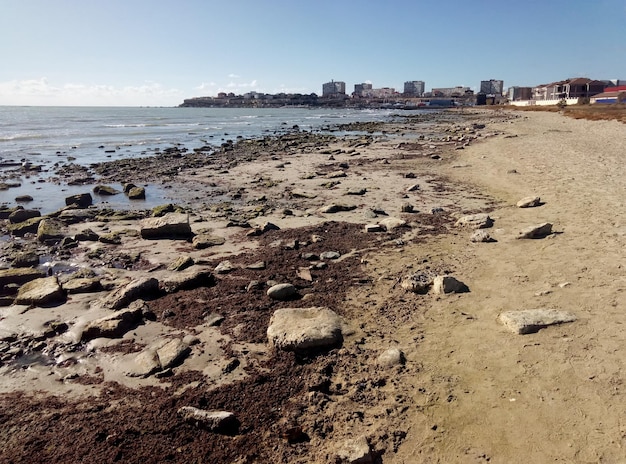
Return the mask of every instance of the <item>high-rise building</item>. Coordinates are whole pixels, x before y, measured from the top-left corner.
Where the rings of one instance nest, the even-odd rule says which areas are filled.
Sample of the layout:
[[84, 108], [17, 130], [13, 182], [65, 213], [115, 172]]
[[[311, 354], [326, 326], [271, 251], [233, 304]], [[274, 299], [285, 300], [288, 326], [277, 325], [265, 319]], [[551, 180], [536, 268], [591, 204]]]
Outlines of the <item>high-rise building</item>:
[[404, 94], [414, 96], [422, 96], [425, 91], [425, 83], [422, 81], [408, 81], [404, 83]]
[[337, 81], [331, 81], [323, 84], [323, 91], [322, 96], [327, 97], [325, 96], [330, 96], [345, 95], [345, 82]]
[[360, 84], [355, 84], [354, 87], [354, 95], [357, 96], [364, 96], [368, 92], [366, 91], [372, 90], [372, 84], [370, 83], [362, 83]]
[[488, 81], [481, 81], [480, 89], [480, 93], [491, 95], [503, 95], [504, 89], [503, 80], [496, 80], [492, 79]]

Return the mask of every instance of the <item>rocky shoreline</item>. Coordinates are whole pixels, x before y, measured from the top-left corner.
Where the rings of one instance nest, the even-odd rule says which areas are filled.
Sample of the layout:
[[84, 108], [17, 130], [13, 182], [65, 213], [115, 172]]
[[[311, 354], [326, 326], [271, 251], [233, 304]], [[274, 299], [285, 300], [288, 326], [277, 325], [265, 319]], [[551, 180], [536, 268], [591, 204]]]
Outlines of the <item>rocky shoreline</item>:
[[[489, 214], [500, 202], [469, 184], [450, 181], [439, 168], [464, 169], [463, 149], [490, 138], [507, 136], [489, 126], [517, 119], [515, 114], [487, 112], [448, 113], [378, 125], [342, 127], [358, 134], [337, 136], [299, 132], [223, 144], [219, 149], [188, 153], [175, 149], [152, 158], [118, 161], [62, 171], [63, 182], [91, 185], [96, 177], [102, 189], [109, 183], [158, 183], [175, 192], [179, 202], [150, 210], [122, 211], [91, 207], [88, 196], [67, 198], [68, 207], [46, 216], [20, 207], [0, 210], [4, 234], [0, 321], [1, 429], [5, 443], [0, 456], [1, 462], [165, 462], [391, 462], [407, 435], [406, 417], [419, 412], [420, 401], [405, 389], [404, 380], [420, 372], [420, 363], [410, 362], [392, 333], [407, 324], [415, 328], [410, 316], [438, 295], [472, 290], [454, 278], [455, 263], [425, 258], [407, 263], [402, 273], [389, 275], [371, 266], [377, 255], [402, 257], [405, 250], [441, 235], [479, 228], [468, 215]], [[488, 234], [475, 242], [494, 241]]]

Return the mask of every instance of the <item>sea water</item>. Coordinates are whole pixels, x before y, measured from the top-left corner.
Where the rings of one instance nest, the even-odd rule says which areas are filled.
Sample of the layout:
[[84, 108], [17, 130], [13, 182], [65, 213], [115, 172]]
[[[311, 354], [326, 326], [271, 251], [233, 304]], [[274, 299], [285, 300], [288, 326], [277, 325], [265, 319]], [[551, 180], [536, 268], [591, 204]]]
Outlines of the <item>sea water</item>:
[[[95, 163], [119, 159], [152, 156], [160, 150], [175, 146], [191, 150], [203, 146], [218, 146], [226, 141], [241, 138], [254, 138], [283, 133], [297, 126], [302, 130], [323, 131], [343, 123], [389, 120], [394, 112], [390, 109], [378, 110], [285, 108], [262, 109], [246, 108], [166, 108], [116, 107], [20, 107], [0, 106], [0, 181], [21, 185], [0, 192], [0, 204], [16, 206], [16, 196], [31, 195], [34, 200], [23, 206], [42, 210], [44, 214], [64, 206], [64, 198], [77, 193], [85, 193], [87, 186], [58, 185], [50, 181], [57, 164], [73, 163], [85, 166]], [[134, 207], [147, 208], [167, 202], [170, 194], [155, 186], [148, 186], [146, 190], [147, 199], [139, 204], [135, 201], [129, 202], [124, 195], [102, 198], [94, 197], [94, 203], [105, 202], [109, 206], [117, 208]], [[23, 176], [20, 167], [23, 162], [42, 167], [40, 172], [31, 171], [28, 176]]]

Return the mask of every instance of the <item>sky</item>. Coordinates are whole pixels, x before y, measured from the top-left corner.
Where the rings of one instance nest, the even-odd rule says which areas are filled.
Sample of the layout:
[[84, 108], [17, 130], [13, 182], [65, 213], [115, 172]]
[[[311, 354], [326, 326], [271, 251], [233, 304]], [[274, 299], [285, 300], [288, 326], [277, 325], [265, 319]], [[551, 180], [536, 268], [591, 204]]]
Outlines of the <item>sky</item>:
[[481, 80], [502, 79], [505, 86], [534, 86], [573, 77], [588, 77], [594, 79], [626, 79], [626, 0], [314, 0], [0, 0], [0, 105], [125, 106], [178, 106], [185, 98], [216, 96], [218, 92], [322, 93], [322, 83], [333, 80], [345, 82], [347, 94], [353, 91], [355, 83], [370, 82], [374, 88], [391, 87], [402, 92], [404, 81], [423, 80], [427, 91], [434, 87], [466, 86], [478, 91]]

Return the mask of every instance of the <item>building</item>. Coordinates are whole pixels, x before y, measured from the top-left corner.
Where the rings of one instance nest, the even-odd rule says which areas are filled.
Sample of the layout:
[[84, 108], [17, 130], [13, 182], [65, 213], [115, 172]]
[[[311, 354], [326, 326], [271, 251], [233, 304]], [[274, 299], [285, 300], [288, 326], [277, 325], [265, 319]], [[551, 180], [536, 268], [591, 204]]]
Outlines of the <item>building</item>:
[[601, 103], [605, 104], [620, 103], [626, 103], [626, 85], [615, 86], [607, 87], [605, 91], [590, 98], [590, 103]]
[[403, 92], [405, 96], [414, 96], [419, 97], [423, 95], [425, 91], [425, 83], [422, 81], [408, 81], [404, 83], [404, 92]]
[[530, 87], [522, 87], [514, 86], [509, 88], [508, 89], [507, 96], [510, 101], [517, 101], [528, 100], [532, 99], [533, 93], [533, 89]]
[[433, 88], [431, 93], [433, 97], [461, 97], [469, 95], [473, 93], [469, 87], [458, 86], [451, 88]]
[[503, 95], [504, 91], [504, 86], [502, 80], [497, 80], [491, 79], [488, 81], [481, 81], [480, 88], [480, 93], [483, 93], [487, 95], [492, 95], [496, 96], [499, 95]]
[[345, 95], [345, 82], [337, 81], [331, 81], [323, 84], [323, 89], [322, 96], [324, 97], [341, 96]]
[[538, 86], [533, 88], [531, 97], [535, 100], [555, 100], [575, 98], [589, 98], [603, 92], [605, 88], [605, 84], [601, 81], [584, 78], [573, 78]]
[[372, 84], [370, 83], [363, 83], [359, 84], [355, 84], [354, 87], [354, 96], [361, 97], [365, 96], [368, 90], [372, 90]]

